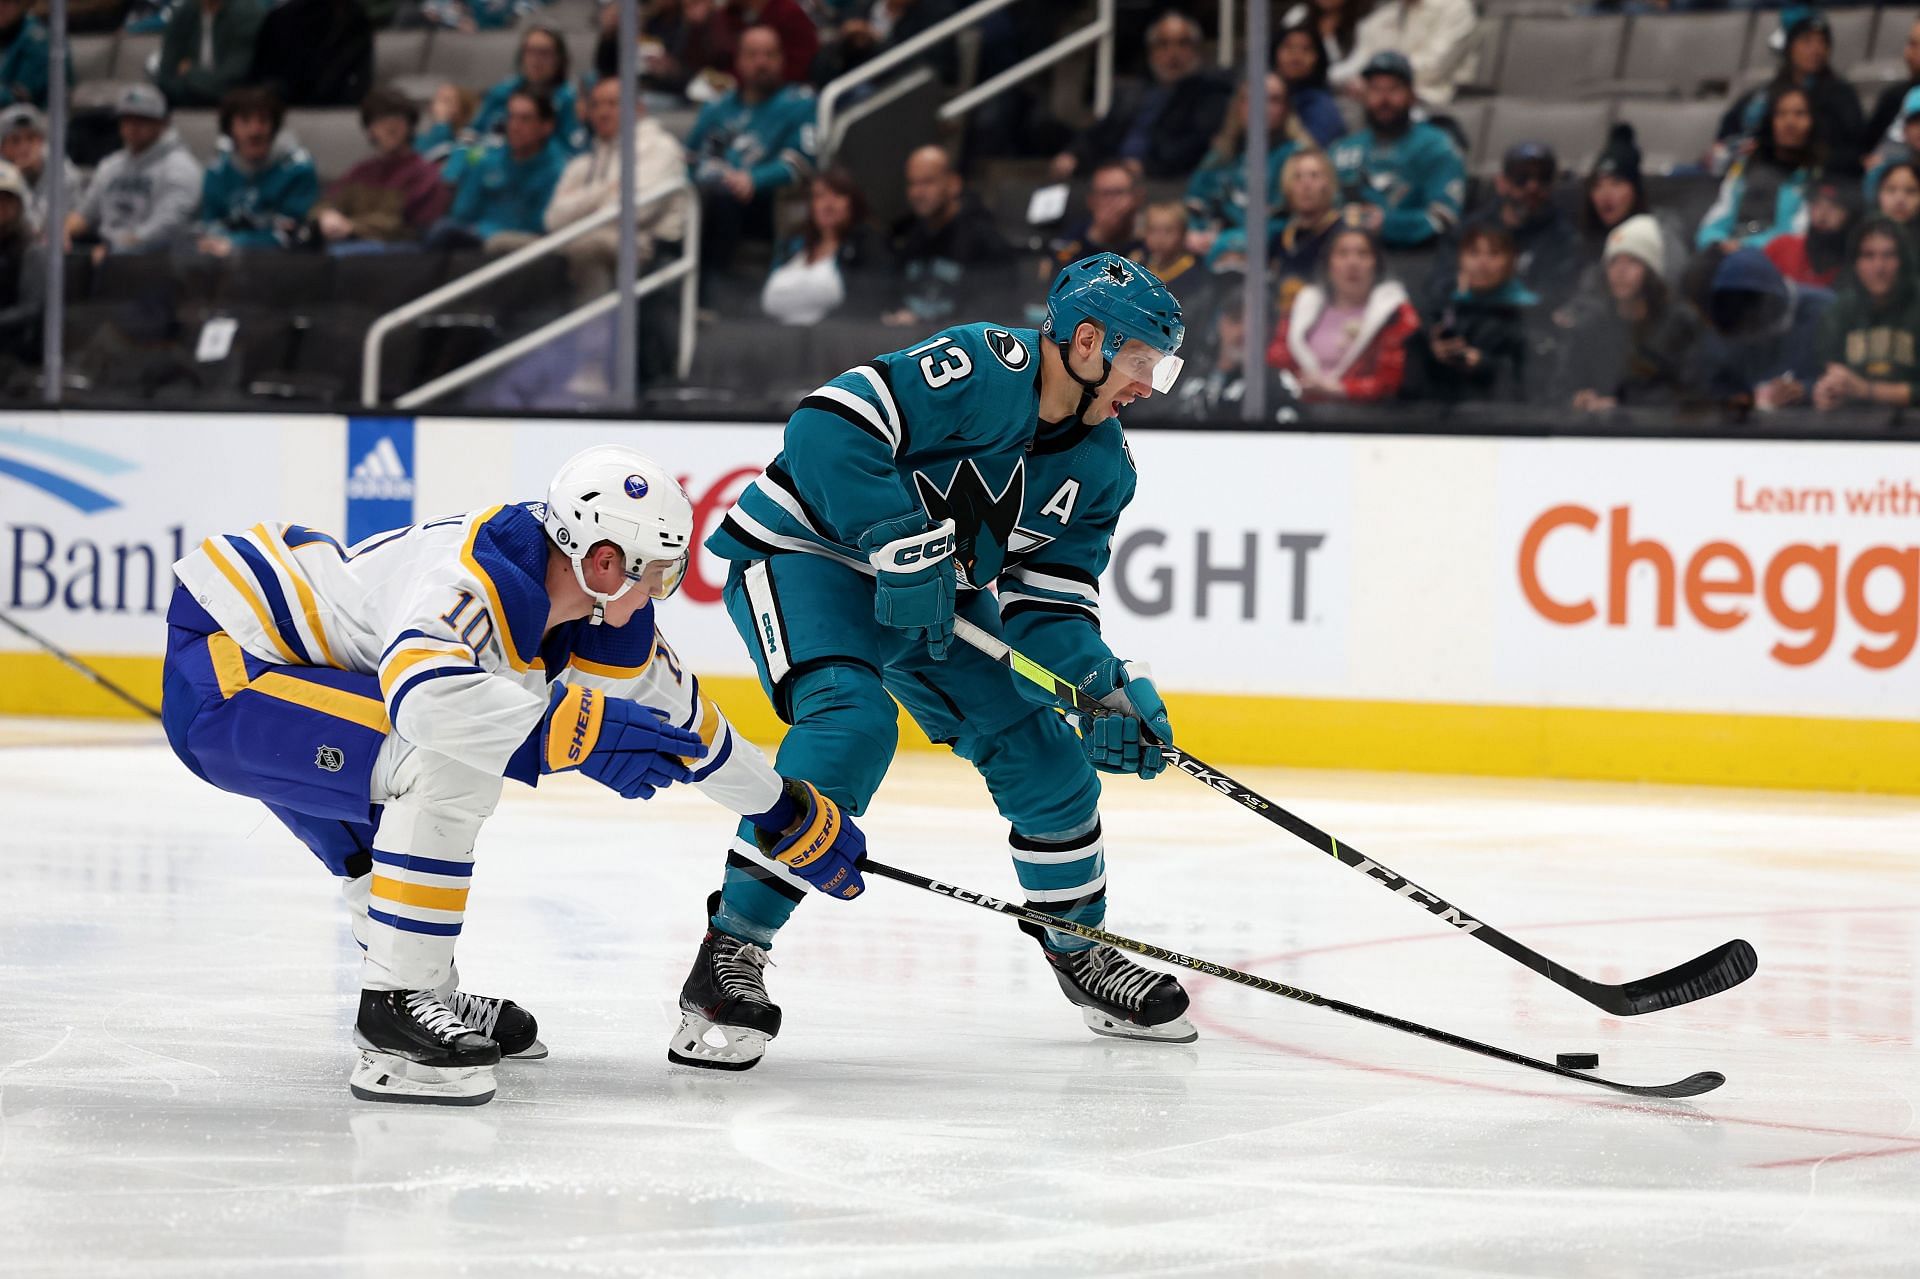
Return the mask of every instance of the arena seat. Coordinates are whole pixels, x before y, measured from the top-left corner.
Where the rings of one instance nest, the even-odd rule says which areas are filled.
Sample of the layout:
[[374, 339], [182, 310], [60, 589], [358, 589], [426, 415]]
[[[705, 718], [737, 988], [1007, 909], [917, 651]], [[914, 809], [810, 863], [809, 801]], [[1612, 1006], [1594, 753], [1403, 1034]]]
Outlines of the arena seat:
[[424, 71], [437, 78], [481, 91], [515, 72], [514, 61], [520, 35], [513, 31], [495, 31], [470, 34], [443, 33], [429, 44]]
[[194, 158], [204, 166], [211, 162], [218, 153], [221, 137], [217, 112], [211, 108], [178, 109], [171, 114], [171, 123]]
[[1489, 173], [1497, 170], [1507, 149], [1521, 142], [1539, 142], [1552, 148], [1563, 170], [1584, 174], [1605, 144], [1612, 108], [1608, 101], [1550, 101], [1509, 98], [1495, 98], [1471, 161], [1472, 172]]
[[1649, 173], [1666, 173], [1677, 167], [1699, 164], [1715, 136], [1725, 103], [1715, 100], [1681, 102], [1627, 98], [1617, 104], [1614, 118], [1633, 125], [1643, 157], [1643, 169]]
[[1744, 10], [1733, 12], [1638, 16], [1629, 24], [1619, 91], [1693, 97], [1708, 93], [1724, 93], [1739, 74], [1753, 15]]
[[92, 268], [88, 300], [97, 303], [118, 303], [173, 289], [184, 295], [194, 292], [193, 284], [166, 252], [146, 253], [110, 253]]
[[1878, 21], [1867, 58], [1875, 63], [1884, 62], [1898, 63], [1902, 61], [1906, 40], [1915, 21], [1920, 19], [1920, 7], [1885, 7], [1878, 9]]
[[[1872, 7], [1832, 8], [1824, 11], [1832, 31], [1832, 64], [1844, 75], [1851, 76], [1853, 69], [1868, 62], [1879, 10]], [[1771, 40], [1778, 28], [1777, 14], [1768, 11], [1755, 19], [1749, 38], [1743, 66], [1748, 71], [1764, 70], [1770, 72], [1778, 66], [1780, 55], [1771, 48]], [[1901, 26], [1901, 40], [1904, 44], [1906, 26]], [[1900, 56], [1897, 48], [1893, 56]]]
[[356, 109], [294, 109], [288, 113], [286, 125], [312, 157], [322, 186], [337, 177], [371, 152]]
[[1494, 85], [1501, 95], [1543, 98], [1563, 98], [1577, 95], [1587, 83], [1611, 82], [1617, 75], [1627, 24], [1619, 15], [1575, 18], [1517, 17], [1509, 20]]
[[148, 82], [148, 63], [157, 57], [163, 36], [159, 33], [131, 33], [123, 30], [116, 36], [115, 53], [112, 73], [115, 79], [128, 82]]
[[427, 30], [397, 31], [376, 32], [374, 48], [374, 78], [376, 83], [388, 83], [400, 77], [418, 75], [425, 71], [432, 32]]
[[279, 307], [288, 312], [326, 303], [332, 295], [331, 276], [332, 260], [324, 253], [266, 249], [237, 253], [227, 259], [215, 285], [213, 296], [223, 304], [255, 304]]
[[98, 35], [75, 35], [70, 38], [74, 85], [113, 77], [116, 37], [112, 34]]
[[336, 300], [372, 308], [378, 314], [385, 314], [427, 293], [446, 281], [447, 259], [444, 253], [421, 251], [398, 251], [386, 253], [346, 255], [333, 259], [332, 294]]

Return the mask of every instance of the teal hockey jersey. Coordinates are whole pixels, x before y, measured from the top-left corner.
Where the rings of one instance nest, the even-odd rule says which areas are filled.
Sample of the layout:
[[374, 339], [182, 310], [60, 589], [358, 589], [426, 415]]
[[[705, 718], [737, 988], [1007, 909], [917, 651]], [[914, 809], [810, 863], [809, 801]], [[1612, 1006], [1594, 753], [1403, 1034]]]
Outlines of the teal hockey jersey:
[[751, 174], [756, 194], [805, 179], [811, 174], [815, 155], [815, 100], [811, 89], [789, 84], [758, 104], [747, 104], [738, 91], [703, 106], [686, 141], [692, 176], [697, 185], [711, 186], [720, 165], [743, 170]]
[[1465, 165], [1459, 150], [1446, 130], [1425, 121], [1416, 121], [1398, 138], [1381, 138], [1369, 127], [1333, 143], [1330, 156], [1343, 197], [1348, 202], [1373, 204], [1384, 210], [1380, 238], [1389, 247], [1416, 247], [1450, 234], [1460, 220], [1465, 192]]
[[1117, 519], [1135, 492], [1136, 476], [1119, 421], [1039, 423], [1040, 337], [1035, 330], [972, 324], [948, 328], [912, 348], [882, 355], [834, 378], [805, 398], [789, 420], [780, 454], [742, 494], [705, 546], [726, 560], [754, 560], [785, 551], [826, 556], [870, 576], [874, 571], [859, 548], [862, 536], [877, 525], [913, 514], [954, 521], [962, 588], [996, 588], [1006, 639], [1034, 659], [1077, 681], [1112, 654], [1100, 636], [1099, 580], [1106, 567]]

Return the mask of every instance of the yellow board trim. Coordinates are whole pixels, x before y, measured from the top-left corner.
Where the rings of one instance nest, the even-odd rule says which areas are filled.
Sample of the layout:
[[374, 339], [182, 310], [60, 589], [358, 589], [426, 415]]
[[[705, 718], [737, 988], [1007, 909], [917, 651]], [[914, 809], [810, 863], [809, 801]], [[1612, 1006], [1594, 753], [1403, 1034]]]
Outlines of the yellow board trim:
[[371, 896], [396, 904], [428, 909], [456, 912], [464, 911], [470, 889], [463, 888], [457, 889], [416, 884], [375, 875], [372, 880], [370, 890]]
[[484, 589], [494, 620], [502, 651], [512, 668], [518, 672], [544, 668], [544, 661], [536, 655], [531, 661], [523, 661], [518, 653], [514, 636], [508, 617], [492, 579], [478, 563], [475, 551], [478, 535], [483, 526], [504, 509], [503, 504], [489, 508], [474, 519], [461, 554], [462, 563]]
[[208, 635], [208, 651], [223, 699], [229, 699], [249, 686], [249, 678], [246, 672], [243, 651], [227, 632], [221, 631]]
[[[1270, 765], [1762, 787], [1920, 795], [1920, 722], [1909, 721], [1237, 696], [1173, 693], [1167, 700], [1180, 743], [1226, 768]], [[0, 714], [133, 718], [138, 714], [45, 653], [0, 651]], [[727, 707], [734, 729], [746, 739], [771, 747], [785, 731], [753, 677], [702, 677], [703, 693]], [[160, 658], [78, 655], [136, 695], [157, 703], [161, 684]], [[908, 718], [901, 726], [902, 749], [932, 749]]]
[[337, 667], [325, 630], [321, 622], [315, 596], [303, 575], [295, 569], [275, 538], [262, 523], [255, 526], [251, 531], [267, 549], [270, 556], [281, 568], [293, 583], [310, 632], [318, 640], [324, 664], [330, 667]]
[[208, 538], [201, 545], [209, 559], [254, 612], [267, 638], [288, 664], [298, 664], [299, 660], [285, 643], [264, 601], [252, 588], [237, 568], [228, 561], [216, 546], [213, 538]]
[[650, 650], [648, 659], [639, 666], [628, 667], [608, 665], [592, 661], [575, 656], [570, 658], [568, 663], [569, 667], [589, 675], [614, 680], [624, 680], [636, 678], [646, 670], [652, 659], [652, 650]]

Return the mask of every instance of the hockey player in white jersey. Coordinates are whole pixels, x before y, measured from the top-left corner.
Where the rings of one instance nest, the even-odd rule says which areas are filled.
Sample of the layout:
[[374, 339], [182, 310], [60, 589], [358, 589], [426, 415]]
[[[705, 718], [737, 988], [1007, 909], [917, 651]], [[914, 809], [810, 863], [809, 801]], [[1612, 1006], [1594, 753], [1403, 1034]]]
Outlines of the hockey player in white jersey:
[[476, 1105], [491, 1099], [499, 1058], [545, 1056], [533, 1017], [511, 1001], [460, 992], [453, 958], [474, 867], [474, 840], [508, 777], [533, 785], [543, 773], [577, 770], [632, 799], [688, 782], [754, 825], [762, 852], [841, 900], [858, 896], [864, 837], [830, 800], [805, 781], [780, 777], [753, 744], [739, 739], [656, 629], [652, 601], [670, 596], [684, 573], [694, 517], [687, 495], [664, 469], [631, 449], [598, 446], [569, 459], [554, 478], [545, 503], [507, 504], [378, 535], [350, 548], [302, 525], [268, 524], [207, 540], [173, 567], [179, 584], [169, 608], [162, 719], [173, 750], [205, 782], [262, 800], [342, 881], [365, 958], [354, 1039], [361, 1052], [350, 1086], [361, 1099]]

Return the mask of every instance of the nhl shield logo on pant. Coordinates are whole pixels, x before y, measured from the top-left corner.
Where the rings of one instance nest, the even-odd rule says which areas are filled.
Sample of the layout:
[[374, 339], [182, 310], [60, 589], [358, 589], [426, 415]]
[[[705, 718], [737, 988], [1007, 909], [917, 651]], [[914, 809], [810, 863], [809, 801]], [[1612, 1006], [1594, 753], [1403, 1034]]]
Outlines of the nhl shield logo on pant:
[[314, 764], [317, 768], [332, 773], [339, 773], [344, 768], [344, 751], [337, 747], [323, 745], [317, 748]]

